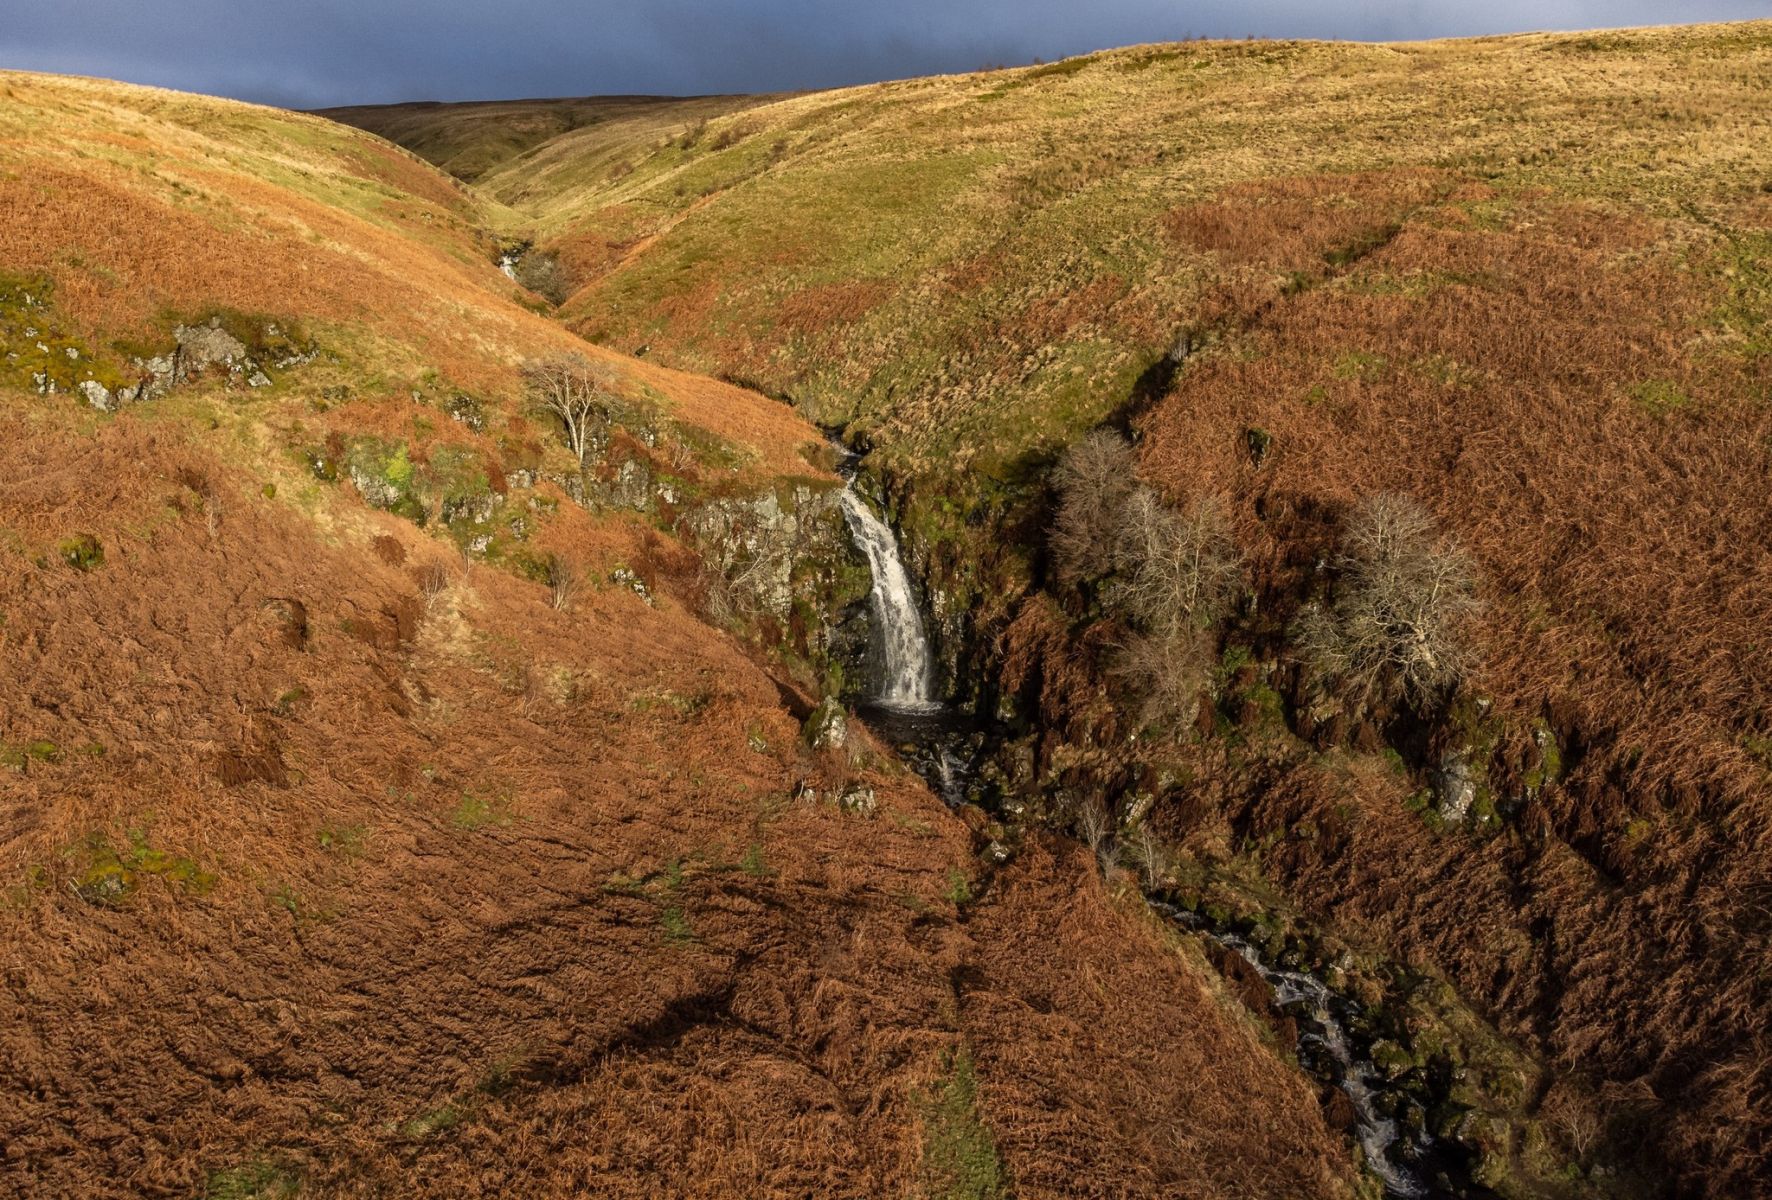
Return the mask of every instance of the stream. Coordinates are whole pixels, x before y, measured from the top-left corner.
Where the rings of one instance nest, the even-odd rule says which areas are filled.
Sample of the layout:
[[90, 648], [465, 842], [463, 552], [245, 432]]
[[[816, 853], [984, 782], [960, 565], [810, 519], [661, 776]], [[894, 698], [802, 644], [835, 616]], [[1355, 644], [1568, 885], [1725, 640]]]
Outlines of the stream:
[[[1249, 962], [1273, 990], [1273, 1008], [1293, 1017], [1299, 1029], [1298, 1062], [1318, 1082], [1335, 1085], [1349, 1098], [1354, 1115], [1353, 1136], [1363, 1153], [1364, 1162], [1392, 1200], [1434, 1200], [1485, 1197], [1493, 1194], [1471, 1182], [1462, 1148], [1438, 1140], [1420, 1128], [1406, 1129], [1395, 1117], [1403, 1100], [1371, 1057], [1371, 1040], [1354, 1032], [1369, 1027], [1358, 1004], [1307, 971], [1275, 965], [1233, 929], [1214, 927], [1205, 917], [1149, 895], [1151, 907], [1180, 928], [1221, 945]], [[917, 595], [901, 556], [895, 532], [856, 489], [856, 457], [838, 442], [845, 488], [840, 499], [849, 531], [870, 565], [873, 656], [880, 663], [875, 688], [858, 713], [952, 808], [968, 801], [971, 783], [990, 748], [990, 732], [980, 720], [945, 705], [935, 693], [932, 656]]]

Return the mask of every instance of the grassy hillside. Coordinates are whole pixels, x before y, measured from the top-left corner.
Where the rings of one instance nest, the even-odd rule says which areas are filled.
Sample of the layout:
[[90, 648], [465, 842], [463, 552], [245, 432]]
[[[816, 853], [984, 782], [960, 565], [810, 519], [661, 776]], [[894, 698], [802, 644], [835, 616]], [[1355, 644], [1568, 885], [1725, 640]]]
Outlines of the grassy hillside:
[[[873, 451], [951, 635], [980, 660], [987, 699], [1041, 714], [1034, 784], [1048, 795], [1156, 793], [1155, 820], [1206, 863], [1256, 868], [1307, 913], [1444, 972], [1486, 1015], [1536, 1049], [1620, 1154], [1641, 1150], [1695, 1193], [1749, 1193], [1767, 1174], [1768, 872], [1772, 815], [1772, 562], [1765, 533], [1772, 461], [1772, 116], [1772, 24], [1752, 24], [1371, 46], [1259, 42], [1138, 47], [1044, 66], [813, 94], [644, 135], [601, 126], [564, 133], [479, 179], [487, 195], [522, 212], [578, 277], [563, 316], [591, 340], [776, 391]], [[1233, 529], [1254, 599], [1219, 627], [1197, 729], [1135, 730], [1107, 672], [1117, 631], [1088, 597], [1051, 586], [1041, 554], [1047, 468], [1058, 448], [1104, 420], [1140, 435], [1142, 476], [1176, 506], [1214, 500]], [[1457, 696], [1431, 712], [1339, 711], [1302, 665], [1295, 624], [1329, 590], [1338, 529], [1357, 500], [1386, 490], [1414, 497], [1479, 572], [1478, 666]], [[1449, 752], [1476, 758], [1495, 817], [1476, 831], [1446, 829], [1415, 812]], [[1002, 646], [1044, 648], [1019, 697], [992, 692]]]
[[[1189, 209], [1247, 181], [1326, 176], [1347, 184], [1290, 201], [1319, 210], [1318, 240], [1333, 252], [1359, 247], [1469, 177], [1502, 192], [1487, 214], [1500, 220], [1513, 197], [1533, 189], [1664, 218], [1702, 237], [1704, 219], [1728, 222], [1766, 180], [1764, 108], [1757, 100], [1772, 31], [1755, 25], [1379, 46], [1265, 42], [1142, 47], [1037, 67], [814, 94], [718, 118], [698, 130], [706, 110], [685, 110], [675, 128], [658, 129], [667, 108], [634, 125], [610, 121], [563, 134], [479, 179], [485, 193], [524, 212], [579, 270], [582, 287], [567, 313], [592, 338], [700, 369], [739, 374], [791, 395], [826, 421], [866, 418], [896, 454], [956, 449], [992, 471], [1123, 404], [1139, 375], [1187, 329], [1216, 324], [1226, 301], [1216, 247], [1177, 224]], [[1256, 220], [1285, 221], [1280, 198], [1249, 195]], [[1244, 284], [1279, 296], [1288, 272], [1270, 267]], [[1301, 247], [1303, 270], [1321, 267], [1320, 247]]]
[[[709, 564], [668, 518], [671, 505], [814, 493], [835, 481], [800, 453], [819, 434], [785, 407], [738, 388], [584, 347], [496, 271], [481, 201], [414, 157], [319, 118], [94, 81], [0, 73], [0, 797], [0, 1192], [31, 1197], [1000, 1195], [1020, 1177], [1094, 1195], [1353, 1195], [1351, 1161], [1310, 1094], [1198, 960], [1098, 883], [1088, 856], [1038, 843], [982, 897], [970, 832], [858, 727], [843, 750], [808, 750], [799, 727], [811, 699], [775, 658], [701, 619]], [[576, 347], [595, 356], [648, 424], [611, 431], [608, 452], [655, 473], [641, 505], [596, 500], [604, 461], [581, 473], [517, 391], [520, 360]], [[1030, 1091], [1020, 1067], [1064, 1046], [1070, 1070]], [[990, 975], [968, 921], [991, 921]], [[1138, 1118], [1154, 1099], [1172, 1119], [1154, 1128]]]

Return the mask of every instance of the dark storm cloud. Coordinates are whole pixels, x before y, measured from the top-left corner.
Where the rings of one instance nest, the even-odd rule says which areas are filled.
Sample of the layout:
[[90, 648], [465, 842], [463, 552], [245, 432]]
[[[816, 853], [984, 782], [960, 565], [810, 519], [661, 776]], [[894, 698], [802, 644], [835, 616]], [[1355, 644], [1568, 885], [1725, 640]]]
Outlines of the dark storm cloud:
[[1391, 39], [1772, 16], [1772, 0], [1357, 0], [919, 0], [503, 0], [2, 0], [0, 66], [103, 76], [302, 107], [353, 102], [620, 93], [685, 93], [813, 88], [1057, 57], [1112, 46], [1206, 34]]

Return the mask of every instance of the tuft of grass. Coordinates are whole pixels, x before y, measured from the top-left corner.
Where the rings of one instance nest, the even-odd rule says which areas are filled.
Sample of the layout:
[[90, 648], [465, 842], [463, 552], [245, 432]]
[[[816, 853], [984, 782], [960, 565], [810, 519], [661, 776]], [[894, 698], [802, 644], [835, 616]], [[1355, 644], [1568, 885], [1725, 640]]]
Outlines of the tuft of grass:
[[401, 1136], [412, 1139], [424, 1139], [454, 1127], [462, 1120], [462, 1112], [457, 1105], [451, 1103], [409, 1119], [398, 1128]]
[[274, 1161], [260, 1160], [210, 1173], [202, 1196], [203, 1200], [289, 1200], [302, 1192], [301, 1174], [292, 1167]]
[[666, 943], [683, 946], [696, 940], [693, 928], [681, 905], [673, 904], [663, 908], [660, 913], [660, 923]]
[[972, 902], [974, 895], [970, 881], [967, 875], [957, 868], [950, 868], [947, 873], [943, 896], [957, 907], [962, 907]]
[[451, 815], [451, 823], [458, 829], [473, 831], [489, 826], [502, 826], [510, 823], [509, 801], [501, 797], [488, 798], [466, 789]]
[[740, 869], [746, 874], [756, 878], [768, 878], [776, 873], [765, 864], [762, 847], [759, 843], [752, 843], [739, 863]]

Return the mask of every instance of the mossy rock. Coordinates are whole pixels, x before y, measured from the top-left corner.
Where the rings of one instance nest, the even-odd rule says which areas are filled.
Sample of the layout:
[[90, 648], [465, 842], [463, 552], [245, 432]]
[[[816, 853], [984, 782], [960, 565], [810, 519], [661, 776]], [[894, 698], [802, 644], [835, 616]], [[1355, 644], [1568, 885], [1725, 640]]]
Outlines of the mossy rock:
[[88, 572], [102, 565], [105, 560], [105, 552], [99, 540], [93, 534], [83, 533], [58, 543], [57, 553], [65, 563], [79, 571]]
[[89, 838], [82, 849], [87, 864], [77, 875], [73, 889], [83, 900], [96, 905], [112, 905], [124, 902], [147, 878], [159, 878], [183, 894], [198, 896], [207, 894], [217, 882], [217, 875], [201, 868], [194, 859], [152, 847], [140, 831], [131, 833], [130, 844], [119, 852], [102, 834]]

